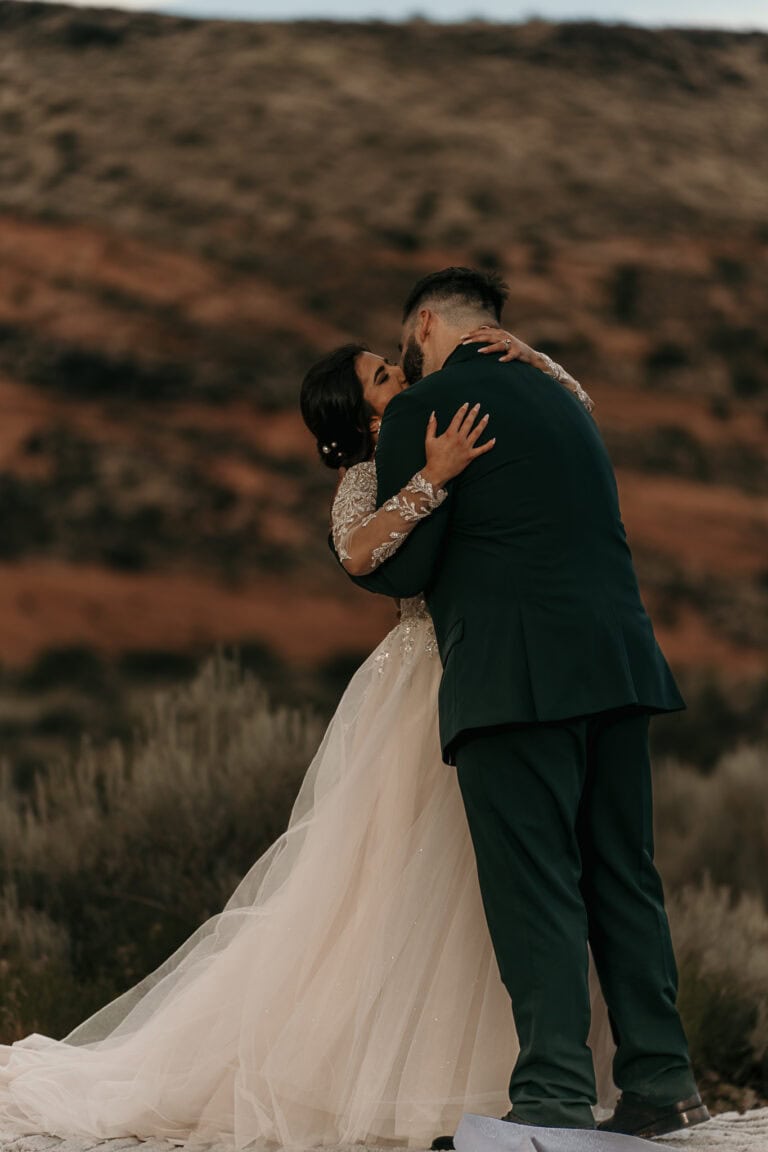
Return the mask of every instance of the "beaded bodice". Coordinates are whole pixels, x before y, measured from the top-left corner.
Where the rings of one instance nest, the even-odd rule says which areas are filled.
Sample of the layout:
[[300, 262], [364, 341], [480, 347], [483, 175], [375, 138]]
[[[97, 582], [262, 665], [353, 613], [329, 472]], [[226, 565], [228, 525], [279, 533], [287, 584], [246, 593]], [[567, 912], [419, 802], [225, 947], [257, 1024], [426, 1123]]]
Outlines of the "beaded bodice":
[[422, 595], [401, 600], [400, 605], [400, 618], [401, 622], [427, 622], [431, 623], [431, 617], [428, 610], [425, 599]]
[[376, 662], [379, 672], [383, 673], [385, 666], [395, 652], [403, 661], [408, 661], [418, 654], [424, 654], [434, 658], [438, 651], [436, 638], [432, 619], [423, 596], [420, 595], [400, 601], [400, 621], [384, 640], [376, 656]]

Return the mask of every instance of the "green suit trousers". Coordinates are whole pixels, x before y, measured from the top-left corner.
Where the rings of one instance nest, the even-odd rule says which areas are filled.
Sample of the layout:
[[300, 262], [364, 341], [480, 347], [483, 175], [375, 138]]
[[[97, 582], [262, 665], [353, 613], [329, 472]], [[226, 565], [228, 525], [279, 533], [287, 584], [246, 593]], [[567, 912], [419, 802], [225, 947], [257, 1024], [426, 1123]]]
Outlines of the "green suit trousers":
[[524, 1121], [547, 1126], [593, 1127], [592, 1105], [596, 1098], [592, 1055], [586, 1043], [590, 1025], [587, 943], [591, 947], [617, 1046], [613, 1071], [617, 1087], [662, 1103], [680, 1100], [696, 1091], [683, 1029], [676, 1007], [677, 975], [660, 879], [653, 861], [652, 795], [647, 713], [626, 709], [549, 724], [509, 725], [469, 733], [455, 750], [458, 776], [475, 852], [483, 901], [501, 977], [510, 995], [521, 1050], [509, 1084], [513, 1112]]

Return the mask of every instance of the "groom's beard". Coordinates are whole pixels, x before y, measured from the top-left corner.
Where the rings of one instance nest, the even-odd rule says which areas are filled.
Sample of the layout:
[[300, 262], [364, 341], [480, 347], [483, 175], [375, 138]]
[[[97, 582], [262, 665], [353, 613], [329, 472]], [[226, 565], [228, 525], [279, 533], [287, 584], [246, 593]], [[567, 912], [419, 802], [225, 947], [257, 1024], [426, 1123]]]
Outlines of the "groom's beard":
[[416, 341], [412, 334], [408, 339], [402, 358], [401, 367], [409, 385], [413, 385], [423, 378], [424, 372], [424, 355], [423, 350]]

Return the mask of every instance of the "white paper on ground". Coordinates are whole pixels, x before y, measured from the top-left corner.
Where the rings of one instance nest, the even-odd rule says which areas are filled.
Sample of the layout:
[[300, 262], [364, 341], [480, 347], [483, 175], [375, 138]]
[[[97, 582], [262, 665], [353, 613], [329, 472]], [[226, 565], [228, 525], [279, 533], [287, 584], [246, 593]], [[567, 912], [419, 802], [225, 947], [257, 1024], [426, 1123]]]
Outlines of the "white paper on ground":
[[454, 1137], [456, 1152], [649, 1152], [653, 1149], [663, 1152], [672, 1152], [670, 1146], [646, 1139], [598, 1130], [547, 1127], [517, 1124], [490, 1117], [467, 1113], [463, 1115]]

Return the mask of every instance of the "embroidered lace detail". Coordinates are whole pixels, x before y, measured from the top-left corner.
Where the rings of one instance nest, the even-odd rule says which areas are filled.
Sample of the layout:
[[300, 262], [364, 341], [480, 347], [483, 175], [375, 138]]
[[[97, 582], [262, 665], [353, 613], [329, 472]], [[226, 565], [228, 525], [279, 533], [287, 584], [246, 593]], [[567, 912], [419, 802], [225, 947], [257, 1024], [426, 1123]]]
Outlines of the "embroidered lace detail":
[[[382, 509], [387, 512], [398, 512], [404, 524], [413, 525], [428, 515], [443, 502], [448, 492], [444, 489], [434, 490], [433, 486], [419, 472], [409, 481], [401, 491], [383, 504]], [[389, 533], [389, 539], [374, 549], [371, 556], [373, 569], [395, 553], [409, 533], [410, 529], [392, 529]], [[369, 516], [363, 523], [370, 523], [374, 516]]]
[[393, 653], [397, 653], [401, 660], [408, 661], [418, 652], [422, 652], [432, 659], [438, 655], [438, 648], [432, 620], [423, 595], [401, 600], [401, 617], [399, 625], [390, 633], [384, 645], [375, 657], [378, 673], [382, 676]]
[[[349, 469], [339, 487], [332, 509], [332, 530], [334, 545], [341, 560], [349, 558], [349, 540], [354, 531], [371, 523], [376, 515], [377, 476], [374, 461], [366, 461]], [[419, 471], [400, 492], [386, 502], [379, 511], [383, 531], [388, 531], [388, 536], [374, 548], [371, 563], [373, 568], [398, 549], [414, 525], [442, 503], [448, 493], [442, 489], [435, 490]], [[423, 595], [401, 600], [400, 607], [400, 622], [389, 635], [375, 658], [378, 673], [382, 675], [393, 654], [399, 659], [409, 661], [418, 651], [434, 657], [438, 651], [432, 620]], [[392, 528], [393, 519], [404, 527]]]
[[590, 413], [594, 407], [594, 402], [588, 394], [576, 380], [560, 365], [543, 353], [539, 353], [546, 363], [545, 372], [571, 391], [572, 391]]
[[350, 555], [347, 546], [351, 532], [373, 513], [376, 507], [377, 481], [375, 462], [371, 460], [363, 462], [348, 469], [338, 489], [331, 510], [332, 534], [335, 549], [340, 560], [350, 560]]
[[435, 489], [419, 472], [392, 498], [376, 509], [377, 482], [375, 462], [366, 461], [349, 469], [341, 483], [332, 507], [331, 517], [334, 546], [341, 561], [351, 559], [351, 534], [375, 522], [381, 525], [381, 532], [371, 547], [366, 570], [370, 572], [395, 553], [417, 523], [441, 504], [448, 495], [445, 489]]

